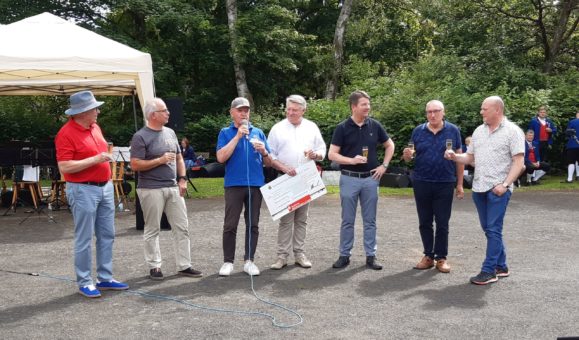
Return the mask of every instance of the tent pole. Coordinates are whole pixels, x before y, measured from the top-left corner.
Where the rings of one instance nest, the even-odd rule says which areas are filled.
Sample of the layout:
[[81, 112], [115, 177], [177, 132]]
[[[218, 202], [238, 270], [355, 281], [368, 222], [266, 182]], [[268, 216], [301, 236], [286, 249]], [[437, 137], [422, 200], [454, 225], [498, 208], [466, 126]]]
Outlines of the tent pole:
[[133, 91], [132, 99], [133, 109], [134, 120], [135, 132], [138, 131], [137, 118], [136, 109], [135, 96], [135, 92]]

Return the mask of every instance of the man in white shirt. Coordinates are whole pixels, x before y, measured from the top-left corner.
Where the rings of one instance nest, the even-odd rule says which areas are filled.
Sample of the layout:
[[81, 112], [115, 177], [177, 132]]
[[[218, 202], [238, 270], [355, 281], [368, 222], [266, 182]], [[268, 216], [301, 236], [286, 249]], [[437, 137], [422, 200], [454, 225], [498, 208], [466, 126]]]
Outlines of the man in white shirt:
[[[291, 95], [286, 100], [286, 118], [273, 126], [268, 136], [268, 141], [273, 157], [272, 167], [291, 176], [295, 176], [297, 167], [310, 161], [323, 160], [326, 154], [326, 146], [319, 129], [315, 123], [303, 117], [307, 107], [306, 99], [299, 95]], [[288, 257], [293, 248], [295, 263], [304, 268], [310, 268], [312, 264], [305, 255], [304, 250], [309, 203], [284, 216], [280, 220], [278, 235], [278, 244], [277, 259], [275, 263], [271, 265], [271, 269], [279, 270], [286, 266]]]

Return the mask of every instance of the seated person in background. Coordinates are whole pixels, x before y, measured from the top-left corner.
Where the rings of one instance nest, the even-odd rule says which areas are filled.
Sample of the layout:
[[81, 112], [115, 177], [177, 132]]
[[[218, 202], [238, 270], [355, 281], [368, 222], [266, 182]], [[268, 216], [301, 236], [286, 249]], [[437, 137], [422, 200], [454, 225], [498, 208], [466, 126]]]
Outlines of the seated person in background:
[[186, 169], [188, 170], [195, 165], [197, 158], [195, 154], [195, 152], [189, 141], [186, 137], [183, 137], [181, 141], [182, 156], [184, 160]]
[[549, 163], [541, 161], [541, 157], [539, 151], [539, 142], [534, 140], [534, 131], [530, 129], [526, 131], [525, 139], [526, 137], [525, 146], [525, 164], [526, 170], [519, 179], [522, 183], [527, 185], [532, 184], [538, 184], [538, 180], [543, 176], [551, 169]]

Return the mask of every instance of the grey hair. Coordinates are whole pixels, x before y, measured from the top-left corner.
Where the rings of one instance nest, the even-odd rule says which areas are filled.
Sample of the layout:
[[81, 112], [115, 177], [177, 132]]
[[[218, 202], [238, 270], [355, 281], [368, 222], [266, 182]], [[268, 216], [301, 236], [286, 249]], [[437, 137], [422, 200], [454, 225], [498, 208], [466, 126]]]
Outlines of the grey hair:
[[442, 110], [445, 111], [445, 107], [443, 103], [441, 101], [437, 100], [429, 100], [431, 101], [427, 102], [426, 107], [427, 107], [431, 104], [437, 104], [442, 107]]
[[152, 113], [158, 110], [158, 105], [160, 104], [164, 104], [163, 100], [159, 98], [154, 98], [146, 101], [144, 112], [145, 110], [145, 116], [147, 120], [149, 120]]
[[300, 105], [304, 110], [304, 112], [307, 108], [307, 103], [304, 97], [300, 95], [297, 95], [293, 94], [295, 95], [290, 95], [290, 96], [286, 98], [286, 107], [289, 106], [290, 103], [294, 103]]

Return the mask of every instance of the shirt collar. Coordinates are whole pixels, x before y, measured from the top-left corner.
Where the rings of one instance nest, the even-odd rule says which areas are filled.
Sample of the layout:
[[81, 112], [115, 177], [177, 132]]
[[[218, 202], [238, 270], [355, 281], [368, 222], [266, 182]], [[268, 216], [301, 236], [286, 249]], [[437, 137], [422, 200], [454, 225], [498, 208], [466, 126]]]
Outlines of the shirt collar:
[[503, 118], [495, 130], [491, 131], [490, 130], [490, 126], [486, 123], [484, 123], [484, 124], [489, 132], [489, 133], [493, 133], [497, 131], [503, 127], [506, 124], [507, 120], [508, 122], [507, 117], [503, 117]]
[[94, 127], [96, 123], [92, 123], [89, 127], [90, 128], [85, 128], [85, 127], [81, 125], [72, 118], [70, 118], [72, 126], [76, 129], [82, 131], [92, 130]]
[[[231, 129], [232, 128], [236, 128], [237, 129], [235, 126], [233, 120], [230, 124]], [[251, 122], [248, 122], [248, 128], [251, 129], [252, 127], [252, 126]]]
[[[425, 122], [422, 126], [422, 128], [423, 130], [428, 128], [429, 124], [428, 120], [427, 122]], [[442, 122], [443, 127], [439, 130], [441, 131], [445, 129], [446, 127], [446, 122], [444, 119]]]
[[[351, 125], [356, 126], [360, 126], [352, 119], [351, 115], [348, 120], [348, 123]], [[368, 117], [366, 119], [365, 117], [363, 124], [359, 127], [361, 127], [368, 124], [370, 118]]]

